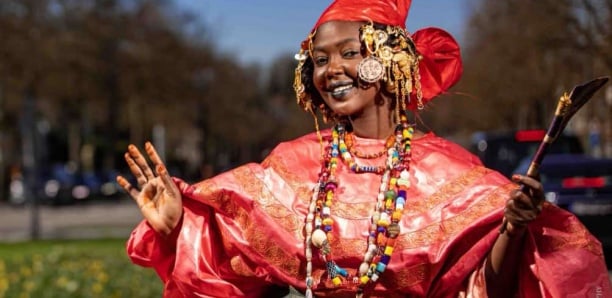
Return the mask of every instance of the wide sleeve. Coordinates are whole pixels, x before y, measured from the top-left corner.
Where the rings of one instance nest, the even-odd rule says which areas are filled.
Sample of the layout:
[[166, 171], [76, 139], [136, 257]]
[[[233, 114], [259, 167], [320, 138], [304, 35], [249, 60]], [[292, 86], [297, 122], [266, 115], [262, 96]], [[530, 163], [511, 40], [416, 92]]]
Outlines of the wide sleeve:
[[612, 291], [601, 244], [573, 214], [552, 204], [545, 204], [543, 212], [535, 222], [529, 226], [528, 233], [523, 253], [523, 261], [519, 268], [519, 288], [537, 290], [544, 297], [612, 297]]
[[[181, 223], [169, 237], [165, 238], [157, 234], [144, 220], [132, 233], [127, 246], [128, 253], [135, 264], [154, 268], [165, 284], [164, 297], [271, 297], [269, 291], [280, 285], [300, 285], [301, 281], [297, 279], [301, 260], [298, 256], [303, 249], [297, 214], [305, 211], [305, 206], [293, 204], [296, 193], [271, 169], [266, 170], [260, 164], [249, 164], [192, 186], [175, 179], [183, 197], [183, 214]], [[275, 195], [286, 199], [280, 201]]]
[[[498, 236], [506, 200], [510, 191], [518, 187], [500, 174], [483, 168], [471, 161], [471, 156], [454, 145], [441, 141], [427, 143], [426, 153], [417, 152], [416, 168], [428, 173], [430, 177], [441, 177], [450, 172], [463, 173], [434, 189], [424, 200], [429, 207], [427, 211], [440, 221], [431, 232], [437, 236], [430, 247], [429, 261], [434, 265], [430, 272], [433, 277], [425, 296], [438, 297], [457, 297], [457, 292], [469, 297], [487, 297], [484, 270], [485, 261]], [[612, 291], [601, 245], [573, 213], [545, 201], [542, 212], [536, 220], [529, 224], [521, 250], [515, 253], [521, 254], [517, 263], [519, 284], [517, 288], [517, 297], [612, 297]], [[477, 166], [464, 168], [457, 166], [464, 162]], [[441, 163], [447, 165], [442, 169], [436, 166]], [[446, 199], [442, 199], [445, 195], [457, 192]]]

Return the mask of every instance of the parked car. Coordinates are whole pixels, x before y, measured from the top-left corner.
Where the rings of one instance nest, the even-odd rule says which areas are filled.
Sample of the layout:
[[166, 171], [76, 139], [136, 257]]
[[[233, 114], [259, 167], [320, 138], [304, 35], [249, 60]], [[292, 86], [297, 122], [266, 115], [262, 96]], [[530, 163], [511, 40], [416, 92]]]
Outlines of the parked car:
[[[604, 158], [595, 158], [579, 154], [549, 154], [545, 158], [539, 168], [541, 179], [545, 192], [546, 200], [570, 211], [576, 215], [580, 220], [602, 243], [608, 267], [612, 269], [612, 229], [609, 228], [612, 223], [612, 159]], [[531, 159], [526, 157], [513, 172], [524, 174], [528, 169]]]
[[[598, 159], [586, 156], [577, 136], [570, 134], [561, 134], [552, 145], [539, 168], [541, 177], [547, 200], [574, 213], [589, 230], [594, 235], [601, 241], [603, 246], [608, 268], [612, 268], [612, 229], [607, 228], [612, 224], [612, 159]], [[522, 130], [514, 132], [480, 132], [473, 135], [470, 150], [479, 157], [485, 166], [496, 170], [509, 177], [514, 173], [525, 174], [533, 157], [546, 133], [544, 130]]]
[[[577, 215], [607, 215], [612, 216], [612, 159], [595, 158], [579, 154], [549, 154], [545, 158], [539, 168], [541, 178], [546, 194], [546, 200], [571, 211]], [[527, 172], [531, 159], [525, 158], [513, 172], [523, 174]]]
[[13, 176], [10, 182], [9, 199], [12, 204], [19, 205], [27, 203], [28, 199], [26, 196], [35, 194], [40, 203], [57, 206], [79, 203], [98, 199], [103, 200], [121, 197], [121, 189], [114, 179], [118, 174], [114, 171], [79, 171], [69, 164], [56, 164], [50, 167], [38, 170], [36, 179], [32, 180], [33, 186], [30, 186], [30, 192], [26, 193], [25, 185], [22, 174]]
[[[475, 133], [472, 137], [471, 144], [469, 150], [478, 156], [486, 167], [497, 170], [509, 178], [512, 172], [523, 159], [532, 157], [546, 133], [544, 130], [521, 130], [513, 132], [481, 132]], [[550, 148], [549, 153], [553, 154], [560, 153], [583, 154], [584, 150], [577, 136], [569, 134], [561, 134]]]

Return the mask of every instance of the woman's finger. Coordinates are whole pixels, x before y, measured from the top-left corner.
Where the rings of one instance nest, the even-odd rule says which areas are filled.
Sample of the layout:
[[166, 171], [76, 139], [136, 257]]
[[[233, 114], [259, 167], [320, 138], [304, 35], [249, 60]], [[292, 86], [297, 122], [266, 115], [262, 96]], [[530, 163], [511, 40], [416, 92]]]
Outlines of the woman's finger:
[[504, 211], [504, 214], [508, 221], [514, 225], [518, 225], [522, 226], [526, 225], [536, 219], [539, 212], [535, 209], [524, 209], [520, 208], [514, 200], [509, 200]]
[[139, 191], [130, 184], [127, 179], [119, 175], [116, 178], [117, 183], [136, 201], [139, 193]]
[[517, 206], [518, 207], [522, 209], [535, 209], [537, 208], [533, 200], [526, 194], [521, 191], [522, 190], [516, 189], [511, 195], [511, 200], [514, 201]]
[[142, 170], [136, 163], [132, 157], [129, 153], [124, 153], [124, 158], [126, 161], [130, 170], [137, 180], [138, 184], [142, 186], [147, 183], [147, 179], [144, 174]]
[[152, 179], [155, 178], [155, 177], [149, 166], [149, 165], [145, 158], [140, 152], [137, 148], [137, 147], [132, 144], [131, 143], [128, 147], [128, 151], [136, 163], [141, 169], [145, 176], [147, 180], [147, 181]]
[[156, 171], [158, 175], [161, 179], [166, 189], [166, 191], [170, 192], [170, 194], [176, 198], [179, 196], [176, 185], [172, 180], [167, 170], [163, 164], [158, 164], [156, 167]]
[[162, 165], [164, 164], [153, 145], [149, 142], [146, 142], [145, 145], [145, 150], [153, 163], [157, 166], [158, 165]]
[[544, 194], [543, 187], [540, 181], [534, 178], [527, 176], [517, 174], [512, 176], [513, 181], [525, 185], [529, 189], [528, 193], [532, 201], [534, 206], [539, 206], [544, 200]]

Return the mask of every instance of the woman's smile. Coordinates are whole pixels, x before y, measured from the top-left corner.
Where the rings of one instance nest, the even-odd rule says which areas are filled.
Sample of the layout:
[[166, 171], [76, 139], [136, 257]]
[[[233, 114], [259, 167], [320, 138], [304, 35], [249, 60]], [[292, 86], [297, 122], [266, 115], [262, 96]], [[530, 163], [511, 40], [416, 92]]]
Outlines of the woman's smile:
[[352, 82], [346, 82], [344, 83], [336, 84], [332, 84], [332, 87], [329, 92], [333, 99], [340, 101], [342, 101], [348, 99], [349, 95], [354, 91], [354, 87]]

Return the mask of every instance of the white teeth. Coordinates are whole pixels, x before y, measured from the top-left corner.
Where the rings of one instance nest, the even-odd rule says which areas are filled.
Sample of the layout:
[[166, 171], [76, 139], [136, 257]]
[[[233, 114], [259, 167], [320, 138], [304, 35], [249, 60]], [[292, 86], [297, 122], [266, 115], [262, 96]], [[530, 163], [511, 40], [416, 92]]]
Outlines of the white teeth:
[[342, 86], [339, 87], [335, 88], [334, 88], [332, 92], [334, 93], [341, 92], [345, 90], [347, 90], [353, 87], [351, 86], [353, 85], [346, 85]]

